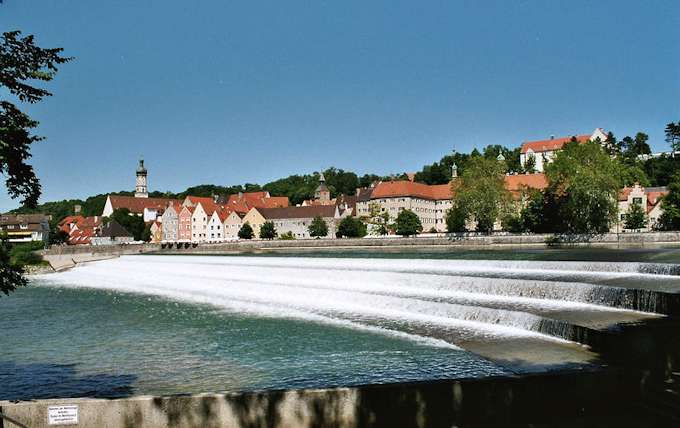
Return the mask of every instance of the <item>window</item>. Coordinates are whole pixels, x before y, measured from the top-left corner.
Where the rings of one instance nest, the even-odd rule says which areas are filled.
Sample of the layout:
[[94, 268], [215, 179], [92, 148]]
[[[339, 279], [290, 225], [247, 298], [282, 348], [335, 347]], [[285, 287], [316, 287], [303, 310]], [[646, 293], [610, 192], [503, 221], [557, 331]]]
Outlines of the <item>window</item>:
[[642, 198], [640, 197], [634, 197], [633, 200], [633, 204], [642, 204]]

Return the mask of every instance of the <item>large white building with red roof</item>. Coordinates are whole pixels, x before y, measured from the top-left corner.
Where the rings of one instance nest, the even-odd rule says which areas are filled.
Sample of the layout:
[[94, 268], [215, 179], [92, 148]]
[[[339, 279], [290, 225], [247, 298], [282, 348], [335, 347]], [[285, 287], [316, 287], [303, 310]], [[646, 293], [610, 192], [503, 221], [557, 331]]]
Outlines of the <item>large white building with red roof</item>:
[[562, 147], [574, 138], [580, 143], [598, 140], [603, 144], [607, 139], [607, 135], [602, 128], [598, 128], [591, 134], [576, 135], [558, 138], [552, 137], [546, 140], [530, 141], [522, 143], [520, 155], [520, 163], [524, 169], [529, 160], [533, 158], [535, 172], [543, 172], [546, 164], [550, 162], [554, 157], [556, 152], [562, 149]]
[[[357, 189], [356, 216], [368, 218], [378, 209], [378, 214], [388, 213], [392, 222], [401, 211], [407, 209], [413, 211], [419, 218], [423, 227], [423, 232], [434, 230], [438, 232], [445, 232], [447, 228], [446, 223], [446, 214], [452, 205], [452, 183], [437, 185], [429, 185], [406, 180], [380, 182], [369, 188]], [[548, 186], [545, 174], [518, 174], [518, 175], [505, 175], [505, 186], [512, 194], [515, 199], [519, 199], [524, 189], [533, 188], [541, 190]]]

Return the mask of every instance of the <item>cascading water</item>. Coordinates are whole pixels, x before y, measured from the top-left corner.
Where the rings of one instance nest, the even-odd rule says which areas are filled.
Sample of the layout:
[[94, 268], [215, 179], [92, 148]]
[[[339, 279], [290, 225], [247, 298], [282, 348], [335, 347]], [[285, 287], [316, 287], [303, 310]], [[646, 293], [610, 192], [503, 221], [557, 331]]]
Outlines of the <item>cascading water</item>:
[[[574, 349], [563, 338], [571, 339], [571, 325], [603, 330], [618, 323], [635, 322], [657, 316], [627, 309], [656, 310], [655, 299], [639, 291], [636, 299], [630, 299], [630, 284], [640, 280], [667, 285], [680, 284], [680, 277], [666, 275], [674, 270], [666, 266], [635, 263], [425, 260], [348, 259], [324, 258], [172, 256], [132, 256], [81, 266], [69, 272], [43, 277], [44, 281], [56, 285], [92, 287], [155, 295], [197, 303], [206, 303], [234, 311], [252, 312], [259, 315], [300, 318], [310, 317], [328, 322], [343, 322], [440, 340], [501, 360], [523, 358], [515, 347], [499, 346], [488, 352], [493, 343], [538, 343], [542, 346], [564, 351], [567, 359], [576, 358]], [[554, 363], [552, 349], [545, 361], [533, 354], [536, 363]]]
[[166, 256], [126, 256], [115, 259], [80, 265], [70, 271], [34, 277], [31, 286], [13, 293], [0, 307], [0, 318], [12, 334], [0, 338], [0, 364], [1, 398], [33, 397], [37, 388], [49, 396], [76, 396], [93, 393], [109, 396], [130, 395], [129, 388], [139, 393], [159, 394], [237, 389], [308, 387], [501, 375], [599, 364], [598, 355], [582, 344], [594, 343], [623, 326], [660, 318], [678, 307], [673, 294], [680, 289], [680, 277], [672, 265], [632, 263], [281, 257]]

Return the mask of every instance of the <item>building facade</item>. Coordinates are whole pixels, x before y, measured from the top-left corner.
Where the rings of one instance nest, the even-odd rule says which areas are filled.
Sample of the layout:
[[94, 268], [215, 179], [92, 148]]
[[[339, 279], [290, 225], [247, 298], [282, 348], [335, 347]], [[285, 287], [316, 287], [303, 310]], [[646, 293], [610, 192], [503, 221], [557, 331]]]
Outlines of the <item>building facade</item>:
[[626, 187], [619, 193], [618, 204], [618, 214], [617, 221], [611, 225], [611, 232], [621, 232], [626, 230], [625, 226], [628, 214], [632, 206], [635, 204], [641, 205], [647, 217], [647, 225], [643, 228], [636, 230], [643, 231], [650, 231], [656, 229], [660, 217], [663, 211], [661, 204], [662, 197], [668, 194], [668, 189], [665, 187], [652, 187], [646, 188], [636, 183], [634, 186]]
[[49, 217], [42, 214], [0, 214], [0, 230], [6, 234], [9, 242], [17, 243], [20, 242], [39, 242], [48, 243], [50, 230], [49, 221]]
[[596, 128], [592, 134], [578, 135], [556, 138], [553, 136], [547, 140], [530, 141], [522, 143], [520, 155], [520, 163], [523, 168], [527, 168], [532, 161], [534, 165], [534, 172], [544, 172], [545, 166], [552, 161], [556, 153], [561, 150], [563, 146], [575, 138], [578, 143], [582, 144], [591, 141], [599, 140], [603, 145], [607, 140], [607, 135], [602, 128]]

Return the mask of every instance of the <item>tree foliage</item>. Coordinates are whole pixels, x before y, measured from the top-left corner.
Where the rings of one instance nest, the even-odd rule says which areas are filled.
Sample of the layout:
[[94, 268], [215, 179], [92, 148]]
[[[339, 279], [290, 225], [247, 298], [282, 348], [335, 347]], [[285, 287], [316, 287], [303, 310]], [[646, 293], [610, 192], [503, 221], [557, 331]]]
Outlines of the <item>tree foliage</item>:
[[[476, 222], [478, 231], [487, 233], [492, 231], [496, 220], [503, 218], [510, 211], [512, 200], [511, 195], [505, 187], [504, 179], [505, 175], [505, 163], [494, 158], [488, 158], [480, 156], [471, 159], [462, 175], [453, 184], [452, 214], [456, 216], [456, 221], [465, 224], [469, 219]], [[447, 217], [447, 226], [449, 221]]]
[[238, 237], [241, 239], [245, 239], [249, 240], [253, 238], [254, 234], [254, 232], [252, 228], [248, 222], [247, 222], [243, 224], [238, 233]]
[[312, 221], [308, 228], [310, 236], [319, 238], [320, 237], [326, 237], [328, 234], [328, 226], [325, 220], [320, 216], [316, 216]]
[[546, 165], [546, 173], [549, 183], [546, 202], [547, 220], [557, 232], [573, 234], [595, 234], [606, 233], [617, 212], [617, 197], [621, 184], [621, 166], [606, 153], [598, 143], [594, 142], [580, 144], [574, 139], [555, 155], [554, 161]]
[[[4, 32], [0, 41], [0, 85], [21, 102], [35, 103], [52, 94], [45, 89], [34, 85], [35, 81], [47, 82], [53, 79], [58, 70], [56, 66], [68, 62], [71, 58], [61, 56], [62, 48], [43, 48], [36, 46], [32, 35], [22, 37], [20, 31]], [[30, 207], [36, 206], [41, 193], [41, 186], [32, 166], [28, 162], [31, 156], [31, 145], [44, 139], [33, 134], [33, 130], [37, 127], [38, 123], [20, 110], [15, 104], [3, 99], [0, 103], [0, 172], [5, 178], [5, 183], [9, 196], [14, 199], [20, 197], [23, 205]], [[4, 238], [0, 245], [0, 291], [6, 294], [25, 283], [22, 266], [11, 263]]]
[[625, 220], [624, 225], [624, 229], [634, 230], [644, 229], [647, 225], [648, 221], [646, 213], [644, 209], [640, 203], [632, 203], [629, 207]]
[[[44, 88], [34, 86], [30, 83], [37, 81], [51, 81], [57, 73], [57, 66], [68, 62], [71, 58], [61, 56], [62, 48], [51, 48], [47, 49], [36, 46], [32, 35], [21, 37], [20, 31], [3, 32], [0, 42], [0, 85], [22, 102], [35, 103], [52, 94]], [[40, 183], [32, 167], [27, 162], [31, 155], [30, 150], [32, 144], [44, 138], [32, 134], [32, 130], [39, 124], [22, 112], [11, 102], [4, 100], [0, 103], [0, 171], [6, 178], [6, 186], [10, 196], [14, 198], [23, 197], [22, 203], [29, 206], [35, 206], [41, 193]]]
[[274, 223], [270, 221], [268, 221], [263, 223], [261, 227], [260, 226], [259, 237], [262, 239], [266, 239], [270, 240], [275, 238], [277, 236], [277, 232]]
[[680, 121], [676, 122], [678, 123], [671, 122], [666, 126], [665, 131], [665, 140], [669, 145], [672, 151], [680, 151]]
[[364, 237], [367, 233], [366, 226], [360, 219], [349, 216], [342, 219], [338, 227], [338, 235], [341, 237], [356, 238], [360, 237]]
[[128, 232], [133, 237], [135, 241], [139, 241], [144, 240], [144, 236], [145, 224], [142, 217], [137, 215], [131, 214], [127, 208], [115, 209], [111, 215], [110, 219], [114, 220]]
[[663, 230], [680, 230], [680, 172], [677, 172], [668, 187], [669, 193], [662, 198], [661, 207], [663, 212], [658, 221], [658, 227]]
[[395, 223], [396, 227], [396, 234], [403, 236], [413, 236], [418, 234], [422, 232], [423, 228], [422, 224], [418, 216], [412, 210], [405, 209], [400, 212], [397, 216]]

